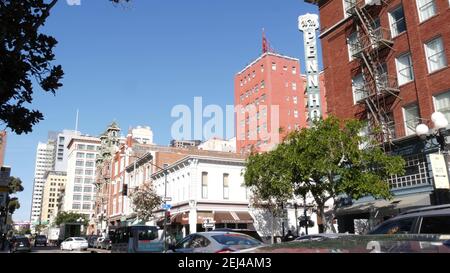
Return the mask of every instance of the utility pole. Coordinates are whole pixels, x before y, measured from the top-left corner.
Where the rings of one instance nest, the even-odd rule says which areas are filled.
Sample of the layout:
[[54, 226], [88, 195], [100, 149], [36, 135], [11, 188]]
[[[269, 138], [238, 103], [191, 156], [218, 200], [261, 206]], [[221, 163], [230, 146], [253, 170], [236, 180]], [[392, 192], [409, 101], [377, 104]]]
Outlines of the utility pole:
[[167, 249], [167, 209], [168, 211], [166, 204], [167, 206], [167, 172], [164, 168], [164, 175], [165, 179], [164, 186], [165, 189], [164, 194], [164, 250], [166, 253]]
[[307, 208], [306, 197], [306, 193], [304, 196], [304, 216], [306, 224], [305, 225], [305, 232], [307, 236], [308, 234], [308, 226], [309, 222], [307, 218]]

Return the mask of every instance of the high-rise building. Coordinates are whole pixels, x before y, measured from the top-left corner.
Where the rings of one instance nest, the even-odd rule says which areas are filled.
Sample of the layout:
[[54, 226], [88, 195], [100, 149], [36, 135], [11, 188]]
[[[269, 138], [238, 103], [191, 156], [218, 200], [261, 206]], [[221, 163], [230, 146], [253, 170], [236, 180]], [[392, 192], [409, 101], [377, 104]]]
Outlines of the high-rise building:
[[82, 134], [78, 131], [70, 130], [63, 130], [62, 132], [58, 133], [57, 134], [55, 138], [56, 140], [55, 159], [55, 166], [54, 171], [66, 172], [67, 168], [67, 164], [68, 154], [69, 151], [67, 147], [73, 137], [76, 137], [81, 135]]
[[65, 172], [50, 171], [45, 174], [44, 178], [46, 182], [45, 183], [42, 199], [41, 218], [41, 224], [51, 224], [51, 218], [58, 213], [58, 199], [60, 198], [62, 190], [65, 186], [67, 177]]
[[[286, 56], [267, 51], [235, 75], [235, 104], [237, 108], [236, 131], [238, 153], [245, 153], [253, 149], [257, 151], [266, 151], [270, 150], [281, 141], [283, 137], [290, 132], [308, 125], [308, 111], [305, 96], [306, 76], [301, 75], [299, 59]], [[323, 74], [320, 74], [321, 101], [325, 102], [325, 92], [323, 82]], [[325, 115], [326, 104], [322, 109]]]
[[100, 144], [101, 142], [99, 138], [88, 136], [77, 136], [72, 138], [67, 147], [69, 151], [68, 153], [67, 166], [67, 180], [64, 192], [64, 203], [63, 207], [64, 211], [86, 214], [90, 218], [92, 217], [95, 191], [95, 178], [96, 160], [98, 156]]
[[41, 223], [41, 211], [43, 194], [45, 182], [45, 176], [48, 171], [52, 171], [54, 168], [54, 160], [55, 142], [52, 138], [47, 143], [43, 143], [39, 142], [37, 148], [35, 164], [34, 180], [32, 201], [31, 216], [31, 223], [33, 227]]
[[[371, 136], [379, 142], [387, 152], [403, 156], [406, 162], [406, 175], [392, 177], [389, 182], [392, 193], [400, 199], [392, 201], [391, 211], [384, 207], [383, 213], [377, 213], [378, 217], [410, 207], [429, 205], [436, 202], [435, 181], [441, 179], [434, 174], [430, 155], [449, 147], [431, 135], [425, 141], [416, 135], [416, 126], [423, 122], [431, 128], [434, 126], [431, 117], [434, 112], [442, 112], [450, 121], [450, 71], [448, 64], [450, 53], [450, 24], [448, 23], [450, 2], [446, 0], [409, 1], [391, 0], [304, 0], [319, 6], [322, 48], [329, 112], [340, 118], [357, 118], [368, 122], [368, 127], [361, 133]], [[372, 203], [365, 211], [351, 207], [344, 210], [339, 219], [345, 228], [341, 232], [352, 231], [354, 218], [365, 214], [369, 218], [369, 207], [376, 207], [380, 204]], [[360, 204], [365, 200], [359, 200], [355, 206], [366, 207]], [[444, 187], [448, 188], [448, 181], [444, 182]]]

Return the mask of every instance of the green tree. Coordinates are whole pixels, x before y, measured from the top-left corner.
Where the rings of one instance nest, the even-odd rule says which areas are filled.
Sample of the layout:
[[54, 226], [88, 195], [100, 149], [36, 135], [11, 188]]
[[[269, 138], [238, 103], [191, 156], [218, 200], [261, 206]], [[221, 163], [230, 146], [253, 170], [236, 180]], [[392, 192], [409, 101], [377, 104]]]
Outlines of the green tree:
[[[0, 108], [0, 121], [17, 134], [28, 133], [32, 131], [32, 127], [44, 118], [40, 111], [28, 109], [28, 104], [32, 104], [34, 87], [33, 80], [37, 82], [41, 89], [54, 95], [62, 85], [61, 81], [64, 75], [61, 65], [53, 65], [55, 58], [54, 49], [58, 41], [53, 37], [42, 33], [40, 29], [45, 23], [59, 0], [22, 0], [18, 1], [0, 0]], [[128, 0], [108, 0], [115, 3], [128, 2]]]
[[60, 226], [61, 224], [74, 223], [80, 223], [79, 221], [80, 217], [82, 219], [81, 224], [84, 224], [82, 225], [86, 226], [89, 224], [89, 220], [87, 215], [79, 213], [69, 212], [58, 212], [58, 213], [55, 219], [54, 223], [56, 226]]
[[147, 184], [145, 184], [139, 188], [134, 192], [132, 193], [131, 197], [132, 205], [133, 209], [137, 215], [138, 220], [148, 221], [152, 216], [153, 210], [159, 207], [163, 202], [162, 198], [158, 195], [152, 186]]
[[355, 120], [342, 121], [334, 117], [330, 117], [325, 120], [317, 120], [312, 128], [305, 128], [290, 134], [279, 148], [289, 166], [285, 171], [289, 171], [296, 194], [301, 195], [310, 192], [315, 200], [318, 215], [324, 224], [320, 230], [324, 232], [329, 228], [334, 229], [332, 222], [335, 208], [331, 209], [330, 217], [325, 217], [325, 203], [331, 199], [336, 203], [338, 195], [346, 195], [354, 199], [358, 199], [365, 196], [373, 196], [377, 198], [391, 198], [391, 193], [387, 180], [393, 175], [403, 175], [405, 162], [400, 156], [391, 156], [387, 154], [368, 136], [364, 136], [360, 133], [364, 127], [365, 123]]
[[9, 214], [14, 214], [15, 211], [20, 208], [20, 203], [17, 197], [12, 197], [12, 199], [9, 195], [13, 195], [23, 191], [25, 189], [23, 188], [21, 179], [16, 177], [11, 176], [10, 179], [8, 186], [9, 190], [7, 200], [7, 209]]
[[284, 158], [284, 154], [278, 149], [270, 152], [261, 154], [254, 153], [246, 160], [246, 170], [244, 174], [245, 186], [249, 188], [252, 192], [251, 203], [253, 207], [265, 210], [270, 213], [272, 217], [271, 222], [271, 236], [272, 243], [274, 243], [275, 229], [275, 223], [276, 219], [284, 216], [284, 206], [288, 200], [292, 199], [294, 193], [292, 183], [291, 173], [285, 171], [287, 166]]

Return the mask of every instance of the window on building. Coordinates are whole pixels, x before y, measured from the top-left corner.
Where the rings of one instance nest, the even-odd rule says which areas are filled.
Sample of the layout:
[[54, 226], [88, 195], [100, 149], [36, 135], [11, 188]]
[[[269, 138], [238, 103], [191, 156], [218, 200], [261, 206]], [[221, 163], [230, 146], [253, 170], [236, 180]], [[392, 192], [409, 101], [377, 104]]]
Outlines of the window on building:
[[78, 152], [77, 154], [77, 158], [84, 158], [85, 156], [85, 154], [83, 153]]
[[419, 15], [420, 22], [426, 21], [426, 20], [430, 18], [436, 14], [436, 7], [435, 0], [416, 0], [417, 7]]
[[86, 162], [86, 167], [94, 167], [94, 162], [93, 161], [90, 161]]
[[229, 199], [229, 174], [223, 174], [223, 199]]
[[85, 175], [93, 175], [93, 170], [85, 170]]
[[350, 61], [354, 59], [354, 55], [359, 51], [358, 32], [355, 31], [349, 35], [347, 41], [348, 47], [349, 59]]
[[76, 175], [83, 175], [83, 169], [76, 169], [75, 172]]
[[296, 97], [293, 97], [293, 102], [294, 104], [298, 104], [298, 97], [294, 96]]
[[261, 65], [261, 72], [264, 72], [264, 65]]
[[92, 187], [85, 187], [84, 190], [84, 192], [92, 192]]
[[450, 121], [450, 91], [436, 96], [434, 98], [434, 105], [435, 111], [443, 113], [447, 119], [448, 120]]
[[288, 67], [287, 66], [283, 66], [283, 70], [286, 71], [288, 70]]
[[432, 40], [425, 44], [425, 49], [429, 73], [431, 73], [442, 68], [447, 66], [447, 60], [444, 48], [442, 37], [439, 37]]
[[262, 81], [261, 84], [261, 89], [264, 89], [265, 87], [265, 81]]
[[413, 104], [415, 105], [410, 105], [403, 108], [405, 127], [405, 131], [406, 135], [411, 135], [415, 134], [415, 131], [416, 127], [420, 122], [419, 117], [420, 119], [419, 109], [417, 104]]
[[91, 204], [83, 204], [83, 210], [91, 210]]
[[352, 79], [352, 89], [353, 93], [354, 101], [355, 104], [360, 101], [366, 98], [368, 95], [366, 91], [365, 86], [364, 78], [361, 72], [354, 77]]
[[81, 201], [81, 195], [73, 195], [73, 200], [76, 201]]
[[294, 76], [297, 72], [297, 70], [295, 66], [293, 66], [292, 69], [292, 74], [294, 74]]
[[89, 195], [84, 195], [83, 197], [83, 201], [91, 201], [91, 196]]
[[75, 183], [77, 183], [81, 184], [83, 180], [81, 177], [76, 177], [75, 179]]
[[77, 160], [76, 162], [76, 166], [80, 167], [84, 166], [84, 161]]
[[272, 65], [272, 69], [274, 72], [277, 68], [277, 66], [275, 62], [273, 62]]
[[351, 8], [352, 8], [356, 5], [356, 1], [358, 0], [343, 0], [344, 14], [344, 18], [346, 18], [350, 16], [350, 12], [349, 12]]
[[86, 153], [86, 158], [91, 159], [95, 158], [95, 154], [89, 153], [87, 155]]
[[407, 30], [406, 25], [406, 23], [404, 15], [403, 6], [400, 5], [400, 6], [393, 10], [394, 11], [389, 12], [389, 18], [391, 31], [392, 37], [395, 37], [404, 32]]
[[412, 62], [411, 55], [410, 53], [406, 53], [396, 58], [396, 64], [398, 81], [399, 85], [401, 85], [410, 82], [414, 80], [414, 75]]
[[78, 144], [77, 148], [80, 150], [85, 150], [86, 149], [86, 145], [84, 144]]
[[87, 150], [94, 151], [95, 151], [95, 146], [93, 145], [87, 145]]
[[75, 210], [80, 210], [81, 209], [81, 205], [79, 204], [72, 204], [72, 209]]
[[202, 197], [203, 199], [207, 199], [208, 197], [208, 173], [206, 172], [202, 172], [202, 190], [201, 188], [202, 193]]

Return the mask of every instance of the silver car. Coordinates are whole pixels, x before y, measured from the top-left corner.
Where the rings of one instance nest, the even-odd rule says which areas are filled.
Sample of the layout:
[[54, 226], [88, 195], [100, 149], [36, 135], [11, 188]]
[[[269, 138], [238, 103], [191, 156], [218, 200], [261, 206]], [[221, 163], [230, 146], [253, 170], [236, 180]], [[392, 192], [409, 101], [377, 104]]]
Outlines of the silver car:
[[228, 253], [250, 248], [252, 248], [263, 245], [261, 242], [247, 235], [233, 232], [203, 232], [191, 234], [186, 237], [176, 245], [170, 245], [168, 252], [171, 253]]

